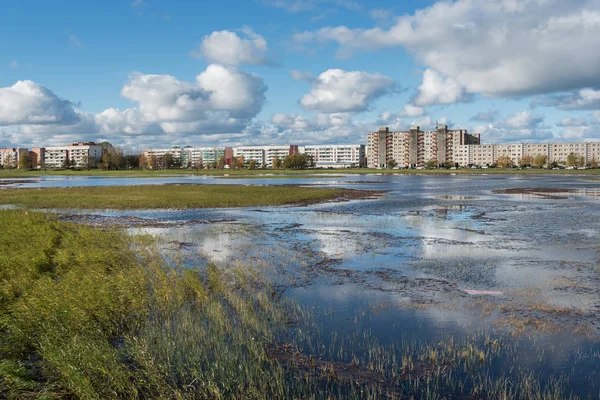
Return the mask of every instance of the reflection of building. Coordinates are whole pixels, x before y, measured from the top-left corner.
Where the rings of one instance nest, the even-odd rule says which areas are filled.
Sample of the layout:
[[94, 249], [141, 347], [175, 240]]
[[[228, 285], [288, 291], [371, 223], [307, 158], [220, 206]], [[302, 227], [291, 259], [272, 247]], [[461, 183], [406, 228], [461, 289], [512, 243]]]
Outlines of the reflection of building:
[[531, 144], [527, 143], [505, 144], [465, 145], [461, 145], [457, 147], [455, 161], [462, 166], [470, 166], [474, 165], [481, 166], [492, 165], [496, 164], [499, 157], [506, 156], [510, 158], [514, 165], [518, 165], [524, 156], [530, 156], [535, 158], [537, 155], [545, 156], [547, 164], [554, 163], [564, 164], [571, 153], [583, 159], [583, 164], [588, 165], [593, 161], [600, 162], [600, 143], [596, 142], [583, 142], [579, 143], [549, 143]]
[[422, 166], [433, 160], [437, 166], [449, 162], [454, 162], [454, 152], [457, 146], [468, 144], [480, 144], [480, 134], [468, 134], [466, 130], [449, 130], [446, 125], [440, 125], [437, 130], [421, 131], [419, 126], [411, 126], [409, 131], [392, 132], [386, 127], [382, 127], [378, 131], [367, 133], [367, 166], [372, 167], [386, 167], [389, 160], [393, 160], [399, 167], [413, 167]]
[[345, 168], [364, 167], [366, 162], [365, 157], [365, 145], [360, 145], [322, 145], [300, 146], [299, 151], [306, 154], [311, 157], [317, 168]]
[[53, 146], [44, 148], [43, 152], [44, 156], [44, 166], [48, 168], [60, 168], [66, 165], [66, 159], [71, 166], [80, 167], [85, 167], [92, 166], [101, 161], [103, 152], [102, 146], [92, 142], [78, 142], [70, 145], [62, 146]]
[[0, 148], [0, 166], [3, 168], [18, 168], [20, 161], [20, 157], [22, 153], [27, 153], [29, 149], [23, 148]]

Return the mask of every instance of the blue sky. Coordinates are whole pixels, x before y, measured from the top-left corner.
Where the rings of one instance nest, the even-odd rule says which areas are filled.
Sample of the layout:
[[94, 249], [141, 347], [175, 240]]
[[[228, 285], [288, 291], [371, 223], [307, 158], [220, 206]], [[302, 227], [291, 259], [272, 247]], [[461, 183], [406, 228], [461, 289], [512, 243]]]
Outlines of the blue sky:
[[0, 15], [0, 146], [27, 146], [63, 143], [78, 140], [107, 140], [131, 150], [182, 145], [363, 142], [367, 132], [382, 124], [400, 130], [414, 124], [430, 129], [436, 121], [482, 133], [483, 142], [600, 140], [600, 56], [596, 46], [600, 32], [600, 0], [470, 0], [442, 1], [262, 0], [205, 2], [201, 1], [111, 0], [101, 2], [9, 0], [2, 3]]

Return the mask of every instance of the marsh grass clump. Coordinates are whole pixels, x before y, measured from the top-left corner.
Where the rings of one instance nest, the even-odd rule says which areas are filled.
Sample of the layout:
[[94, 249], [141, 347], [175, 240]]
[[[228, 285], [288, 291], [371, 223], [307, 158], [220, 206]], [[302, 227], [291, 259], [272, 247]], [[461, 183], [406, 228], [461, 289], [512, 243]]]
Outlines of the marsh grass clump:
[[62, 209], [67, 208], [96, 209], [170, 209], [215, 208], [261, 206], [274, 206], [311, 203], [330, 200], [366, 197], [373, 194], [372, 192], [333, 188], [302, 187], [287, 185], [264, 186], [224, 185], [141, 185], [133, 186], [83, 187], [28, 189], [5, 189], [2, 193], [2, 204], [13, 204], [31, 208], [51, 208]]

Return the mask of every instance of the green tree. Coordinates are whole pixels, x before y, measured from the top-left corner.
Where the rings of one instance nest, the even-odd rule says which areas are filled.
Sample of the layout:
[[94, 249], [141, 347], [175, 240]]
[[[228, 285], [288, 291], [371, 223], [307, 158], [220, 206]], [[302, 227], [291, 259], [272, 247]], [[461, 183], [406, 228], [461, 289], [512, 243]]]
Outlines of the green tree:
[[256, 161], [254, 160], [250, 160], [248, 164], [248, 168], [252, 170], [256, 168]]
[[386, 161], [387, 168], [389, 168], [391, 169], [397, 166], [397, 162], [393, 159], [391, 158], [387, 160]]
[[541, 168], [545, 166], [548, 158], [547, 155], [541, 154], [539, 154], [535, 156], [532, 164], [536, 167]]
[[161, 163], [161, 165], [163, 169], [169, 169], [173, 166], [174, 162], [174, 160], [173, 153], [172, 155], [169, 151], [162, 156]]
[[22, 170], [27, 170], [31, 169], [31, 161], [29, 157], [29, 155], [27, 151], [23, 152], [21, 152], [19, 156], [19, 160], [18, 167]]
[[577, 167], [579, 163], [579, 155], [578, 157], [575, 153], [571, 152], [567, 157], [566, 161], [566, 165], [569, 167]]
[[3, 159], [2, 161], [2, 165], [3, 169], [8, 169], [12, 168], [12, 157], [10, 154], [6, 154]]
[[437, 160], [433, 159], [431, 159], [425, 163], [425, 166], [428, 168], [433, 168], [437, 167]]
[[62, 164], [62, 167], [66, 169], [71, 167], [71, 162], [69, 158], [67, 157], [66, 156]]

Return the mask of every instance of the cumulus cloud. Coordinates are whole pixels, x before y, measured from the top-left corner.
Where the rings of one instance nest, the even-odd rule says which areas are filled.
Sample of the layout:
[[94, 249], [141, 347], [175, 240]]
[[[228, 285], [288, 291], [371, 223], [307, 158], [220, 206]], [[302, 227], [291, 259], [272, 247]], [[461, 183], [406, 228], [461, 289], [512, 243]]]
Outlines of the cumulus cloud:
[[480, 125], [475, 127], [474, 132], [482, 134], [482, 138], [487, 142], [535, 142], [544, 141], [554, 138], [550, 127], [544, 124], [545, 118], [543, 115], [533, 114], [528, 111], [522, 111], [511, 115], [496, 123], [492, 123], [485, 125]]
[[8, 126], [2, 133], [6, 141], [21, 145], [63, 143], [75, 140], [107, 140], [132, 147], [157, 142], [168, 145], [188, 142], [193, 135], [196, 144], [204, 143], [206, 138], [214, 139], [218, 134], [227, 133], [228, 139], [242, 133], [261, 110], [265, 100], [266, 85], [258, 76], [235, 69], [212, 64], [191, 82], [179, 80], [173, 76], [136, 73], [130, 75], [129, 80], [121, 90], [122, 96], [136, 103], [135, 107], [122, 110], [110, 108], [94, 115], [75, 109], [73, 103], [59, 98], [47, 88], [29, 81], [18, 82], [11, 87], [0, 89], [0, 104], [7, 106], [0, 108], [0, 125]]
[[421, 106], [425, 106], [441, 104], [450, 104], [462, 101], [467, 100], [471, 97], [466, 94], [462, 86], [452, 78], [449, 77], [445, 78], [433, 69], [427, 69], [423, 75], [423, 82], [418, 88], [418, 94], [413, 98], [414, 103]]
[[79, 122], [79, 116], [75, 111], [73, 103], [67, 100], [62, 99], [46, 87], [31, 81], [27, 80], [17, 82], [11, 87], [0, 88], [0, 125], [33, 124], [61, 124], [70, 125]]
[[248, 27], [241, 28], [242, 38], [237, 33], [225, 30], [221, 31], [216, 31], [209, 35], [205, 36], [198, 49], [191, 52], [190, 55], [195, 58], [203, 57], [207, 61], [230, 66], [237, 66], [242, 64], [261, 65], [274, 65], [274, 62], [269, 59], [268, 55], [269, 51], [267, 41], [261, 36]]
[[532, 102], [532, 107], [543, 106], [548, 106], [555, 107], [566, 110], [600, 110], [600, 90], [596, 90], [589, 88], [585, 88], [568, 93], [562, 93], [549, 95], [539, 98], [534, 99]]
[[400, 114], [401, 116], [408, 117], [418, 117], [424, 115], [425, 111], [423, 107], [415, 106], [411, 104], [406, 104]]
[[318, 76], [313, 82], [310, 93], [303, 96], [300, 103], [305, 109], [325, 113], [357, 112], [367, 110], [371, 102], [396, 88], [395, 82], [387, 76], [359, 71], [346, 71], [339, 69], [329, 69]]
[[451, 2], [438, 2], [411, 15], [399, 17], [391, 28], [352, 29], [344, 26], [322, 28], [313, 32], [302, 32], [293, 37], [297, 45], [304, 45], [334, 41], [339, 44], [338, 56], [348, 56], [357, 50], [373, 50], [398, 46], [404, 47], [422, 63], [450, 82], [468, 93], [476, 93], [496, 97], [547, 93], [600, 86], [600, 54], [597, 50], [597, 39], [600, 35], [600, 0], [575, 0], [566, 2], [562, 0], [509, 0], [487, 1], [458, 0]]

